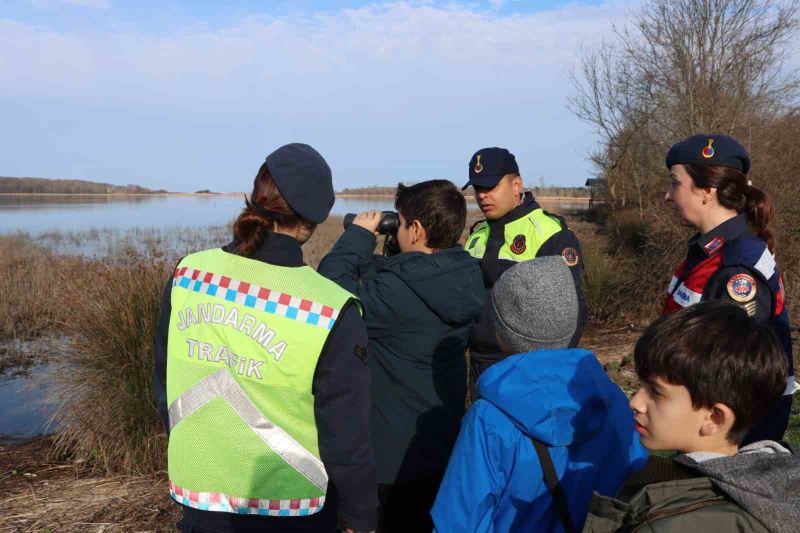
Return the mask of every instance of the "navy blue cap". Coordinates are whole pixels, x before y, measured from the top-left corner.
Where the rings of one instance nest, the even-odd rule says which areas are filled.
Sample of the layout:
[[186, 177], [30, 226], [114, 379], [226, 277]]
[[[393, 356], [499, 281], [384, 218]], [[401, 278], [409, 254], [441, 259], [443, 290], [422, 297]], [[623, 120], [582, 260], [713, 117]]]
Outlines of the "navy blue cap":
[[276, 186], [291, 209], [302, 218], [316, 224], [323, 222], [327, 217], [335, 201], [331, 170], [325, 160], [317, 151], [307, 144], [293, 143], [282, 146], [268, 155], [265, 162]]
[[695, 164], [731, 167], [747, 174], [751, 164], [749, 156], [744, 147], [735, 139], [726, 135], [701, 133], [689, 137], [673, 145], [668, 152], [666, 158], [667, 169], [676, 164]]
[[462, 188], [462, 190], [470, 186], [485, 187], [494, 187], [505, 174], [518, 174], [519, 170], [514, 155], [504, 148], [492, 147], [482, 149], [476, 152], [470, 160], [469, 167], [469, 180]]

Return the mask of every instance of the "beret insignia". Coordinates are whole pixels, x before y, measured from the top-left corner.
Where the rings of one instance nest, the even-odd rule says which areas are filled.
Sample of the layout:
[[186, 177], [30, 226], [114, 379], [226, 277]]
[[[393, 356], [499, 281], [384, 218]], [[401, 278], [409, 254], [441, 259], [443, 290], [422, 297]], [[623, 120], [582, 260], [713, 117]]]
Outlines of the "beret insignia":
[[565, 263], [570, 267], [572, 267], [578, 264], [579, 258], [577, 251], [572, 247], [567, 247], [562, 250], [561, 255]]
[[714, 139], [710, 138], [709, 137], [707, 146], [702, 149], [701, 153], [704, 158], [709, 159], [713, 157], [715, 153], [715, 151], [712, 146], [714, 141]]
[[526, 238], [524, 234], [519, 234], [514, 238], [510, 248], [513, 253], [518, 255], [523, 253], [526, 249]]
[[741, 273], [733, 276], [727, 281], [727, 292], [732, 299], [737, 302], [743, 303], [751, 301], [756, 296], [757, 288], [754, 278], [747, 274]]

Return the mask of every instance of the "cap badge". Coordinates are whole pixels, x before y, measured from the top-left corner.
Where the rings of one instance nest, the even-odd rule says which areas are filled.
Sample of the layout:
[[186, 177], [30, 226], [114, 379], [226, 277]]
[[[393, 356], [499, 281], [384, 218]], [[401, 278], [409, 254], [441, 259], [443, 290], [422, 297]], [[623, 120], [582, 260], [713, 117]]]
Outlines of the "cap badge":
[[751, 300], [756, 296], [757, 288], [754, 278], [747, 274], [741, 273], [733, 276], [727, 281], [727, 291], [729, 295], [734, 301], [743, 303]]
[[514, 238], [512, 243], [510, 249], [514, 254], [518, 255], [524, 253], [526, 249], [526, 238], [524, 234], [519, 234]]
[[577, 251], [572, 247], [567, 247], [562, 250], [561, 255], [563, 259], [567, 266], [572, 267], [578, 264], [579, 257]]
[[483, 168], [483, 166], [480, 161], [481, 157], [481, 153], [476, 156], [476, 163], [474, 167], [474, 173], [478, 173], [482, 172]]
[[703, 157], [707, 159], [709, 159], [713, 157], [715, 153], [715, 152], [712, 146], [714, 139], [710, 138], [709, 137], [707, 146], [703, 148], [702, 152], [701, 152]]

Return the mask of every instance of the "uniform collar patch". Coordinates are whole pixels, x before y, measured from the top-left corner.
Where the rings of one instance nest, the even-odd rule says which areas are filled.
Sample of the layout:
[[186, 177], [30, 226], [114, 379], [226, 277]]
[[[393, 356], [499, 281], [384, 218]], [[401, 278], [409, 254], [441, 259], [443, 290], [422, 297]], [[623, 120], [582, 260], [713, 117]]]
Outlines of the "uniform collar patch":
[[721, 249], [725, 242], [724, 238], [720, 236], [717, 236], [703, 246], [705, 253], [710, 256], [712, 255]]

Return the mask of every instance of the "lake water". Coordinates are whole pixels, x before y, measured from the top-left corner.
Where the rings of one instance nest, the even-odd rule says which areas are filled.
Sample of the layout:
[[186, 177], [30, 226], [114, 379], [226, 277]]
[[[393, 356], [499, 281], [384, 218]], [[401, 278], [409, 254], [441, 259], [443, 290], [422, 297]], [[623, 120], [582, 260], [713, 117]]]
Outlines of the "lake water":
[[[182, 226], [197, 227], [226, 224], [234, 219], [244, 206], [244, 195], [165, 196], [41, 195], [0, 195], [0, 234], [20, 230], [36, 234], [53, 230], [68, 231], [79, 231], [95, 228], [105, 229], [158, 228]], [[331, 214], [337, 215], [374, 209], [392, 209], [393, 202], [392, 198], [337, 198]]]
[[0, 376], [0, 435], [9, 436], [13, 438], [24, 438], [42, 434], [46, 428], [46, 421], [49, 415], [49, 405], [45, 399], [46, 389], [45, 384], [49, 369], [45, 366], [40, 366], [30, 369], [24, 374], [11, 377]]
[[[62, 231], [82, 231], [94, 228], [120, 230], [135, 228], [198, 227], [221, 225], [231, 222], [238, 214], [244, 205], [244, 195], [179, 196], [175, 195], [132, 196], [77, 195], [0, 195], [0, 234], [21, 230], [35, 234], [57, 230]], [[383, 210], [393, 210], [393, 198], [343, 198], [339, 197], [332, 208], [332, 215], [341, 215], [374, 209]], [[588, 204], [574, 201], [544, 201], [545, 207], [559, 212], [585, 209]], [[469, 207], [475, 207], [471, 201]]]

